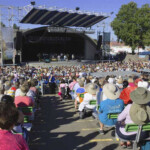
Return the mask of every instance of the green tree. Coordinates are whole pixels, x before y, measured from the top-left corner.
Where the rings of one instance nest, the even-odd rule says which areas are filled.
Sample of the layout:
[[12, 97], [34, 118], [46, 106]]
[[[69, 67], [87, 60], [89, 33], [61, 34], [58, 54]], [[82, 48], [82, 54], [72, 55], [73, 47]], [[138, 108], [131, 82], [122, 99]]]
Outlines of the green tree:
[[15, 24], [13, 24], [13, 29], [15, 29], [19, 30], [19, 26], [18, 26]]
[[2, 22], [1, 21], [1, 26], [4, 27], [6, 27], [6, 25]]
[[147, 4], [144, 5], [140, 8], [138, 8], [136, 3], [132, 2], [130, 2], [130, 3], [126, 5], [122, 5], [116, 17], [112, 22], [111, 25], [117, 37], [118, 41], [124, 42], [125, 44], [130, 46], [132, 49], [133, 54], [135, 49], [135, 48], [140, 47], [144, 48], [146, 46], [150, 45], [150, 6]]

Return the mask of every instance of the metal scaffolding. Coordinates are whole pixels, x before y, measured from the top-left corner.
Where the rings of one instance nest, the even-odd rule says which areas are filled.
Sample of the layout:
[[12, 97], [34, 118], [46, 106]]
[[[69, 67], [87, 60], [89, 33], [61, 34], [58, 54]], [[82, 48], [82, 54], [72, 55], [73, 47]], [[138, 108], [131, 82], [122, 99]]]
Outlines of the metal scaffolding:
[[13, 28], [14, 23], [15, 24], [18, 25], [20, 21], [33, 7], [32, 5], [24, 6], [25, 7], [20, 7], [8, 6], [0, 5], [0, 55], [1, 61], [0, 59], [1, 65], [2, 67], [3, 65], [3, 52], [2, 37], [2, 26], [4, 26], [8, 27]]
[[[14, 23], [15, 24], [20, 27], [21, 26], [20, 22], [22, 18], [30, 12], [35, 6], [36, 5], [29, 4], [29, 5], [21, 7], [9, 6], [0, 5], [0, 51], [1, 57], [0, 55], [1, 60], [1, 64], [3, 67], [3, 54], [2, 37], [2, 26], [3, 24], [7, 27], [13, 28]], [[97, 12], [82, 11], [74, 9], [63, 8], [59, 8], [55, 6], [53, 7], [47, 7], [44, 5], [40, 6], [36, 6], [36, 8], [43, 9], [52, 10], [57, 10], [61, 12], [66, 12], [75, 13], [77, 12], [81, 14], [96, 15], [96, 16], [99, 15], [109, 16], [111, 14], [108, 14], [100, 12], [97, 13]], [[85, 28], [83, 29], [82, 27], [78, 27], [77, 30], [79, 30], [87, 32], [88, 34], [92, 34], [96, 32], [90, 28], [89, 29]]]

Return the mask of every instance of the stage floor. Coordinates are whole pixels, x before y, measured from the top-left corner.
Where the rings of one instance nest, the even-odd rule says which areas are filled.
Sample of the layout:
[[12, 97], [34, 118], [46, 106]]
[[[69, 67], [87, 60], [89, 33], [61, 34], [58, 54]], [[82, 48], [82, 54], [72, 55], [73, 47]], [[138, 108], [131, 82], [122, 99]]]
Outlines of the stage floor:
[[27, 65], [36, 67], [40, 66], [44, 67], [57, 66], [76, 66], [86, 64], [94, 64], [99, 62], [100, 61], [90, 60], [81, 60], [80, 62], [76, 60], [70, 60], [68, 61], [51, 61], [50, 63], [40, 62], [24, 62], [21, 64], [26, 64]]

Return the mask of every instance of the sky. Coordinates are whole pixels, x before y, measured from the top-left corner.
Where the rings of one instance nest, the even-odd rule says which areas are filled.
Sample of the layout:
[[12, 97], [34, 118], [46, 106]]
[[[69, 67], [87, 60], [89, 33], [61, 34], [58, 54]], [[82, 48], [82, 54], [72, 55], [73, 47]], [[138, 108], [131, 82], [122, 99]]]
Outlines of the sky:
[[[116, 40], [116, 37], [113, 32], [110, 26], [111, 20], [112, 22], [121, 7], [123, 4], [127, 4], [132, 1], [130, 0], [33, 0], [36, 2], [36, 6], [43, 5], [44, 5], [47, 7], [55, 6], [59, 8], [65, 8], [74, 9], [77, 7], [79, 7], [81, 11], [84, 10], [92, 12], [101, 12], [110, 14], [111, 12], [115, 12], [109, 18], [104, 20], [104, 21], [99, 23], [100, 25], [99, 27], [95, 26], [92, 28], [96, 30], [95, 34], [91, 35], [92, 38], [96, 38], [97, 36], [97, 31], [103, 32], [104, 22], [105, 24], [104, 32], [111, 32], [111, 40]], [[25, 6], [30, 4], [31, 0], [0, 0], [0, 5], [11, 6], [15, 6], [20, 7]], [[144, 4], [150, 4], [150, 0], [131, 0], [136, 3], [137, 3], [138, 7], [140, 7]], [[28, 28], [32, 25], [23, 25], [16, 23], [23, 28]], [[2, 18], [5, 17], [4, 14]], [[32, 28], [35, 27], [33, 25]]]

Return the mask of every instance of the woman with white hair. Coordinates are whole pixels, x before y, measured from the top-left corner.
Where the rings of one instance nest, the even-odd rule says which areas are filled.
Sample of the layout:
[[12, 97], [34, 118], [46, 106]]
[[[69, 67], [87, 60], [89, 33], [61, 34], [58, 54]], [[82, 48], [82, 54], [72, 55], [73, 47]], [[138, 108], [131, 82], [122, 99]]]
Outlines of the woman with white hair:
[[34, 104], [31, 98], [27, 96], [26, 95], [29, 90], [29, 87], [25, 85], [22, 85], [20, 89], [20, 91], [19, 96], [16, 96], [14, 101], [17, 108], [18, 107], [33, 106]]
[[83, 102], [80, 103], [79, 107], [78, 111], [79, 109], [79, 114], [81, 119], [83, 119], [85, 114], [85, 110], [84, 112], [85, 107], [92, 110], [95, 108], [95, 105], [91, 105], [88, 103], [92, 100], [96, 100], [96, 95], [99, 90], [99, 88], [97, 84], [93, 83], [90, 83], [85, 86], [85, 91], [88, 92], [84, 94], [84, 97]]

